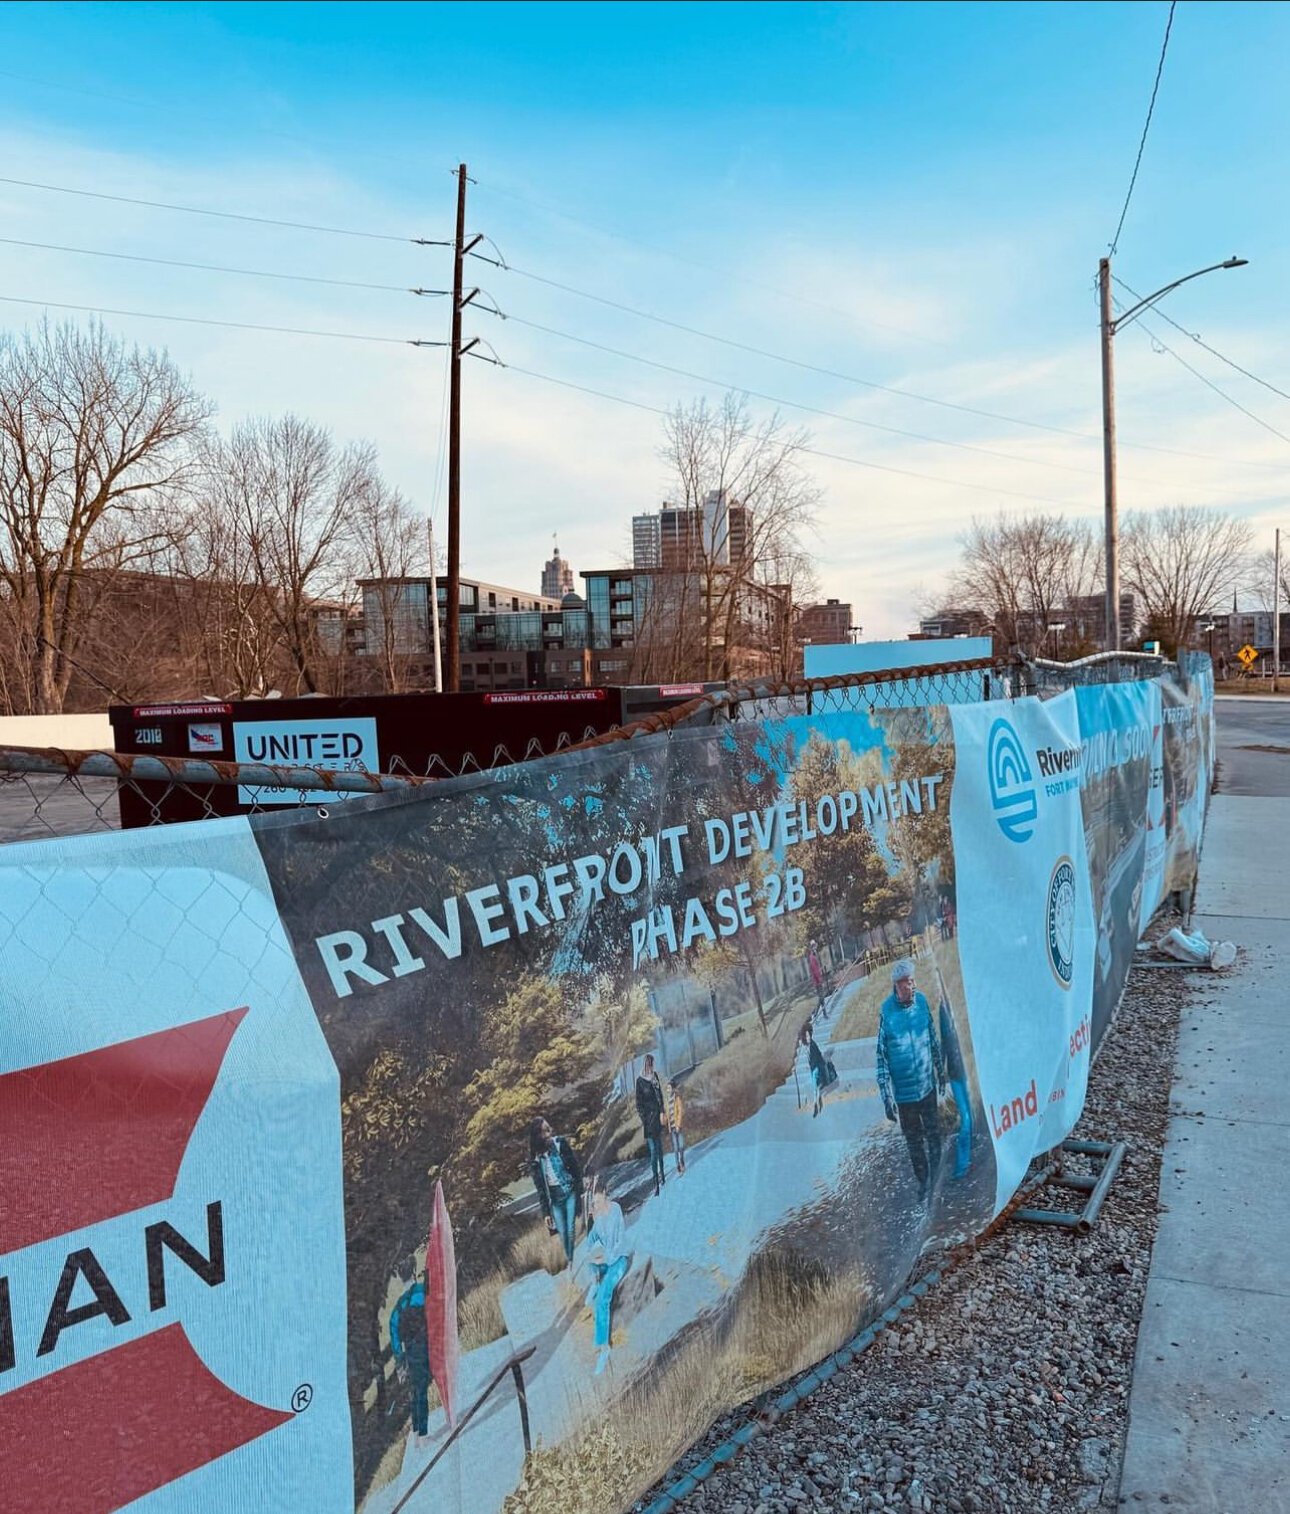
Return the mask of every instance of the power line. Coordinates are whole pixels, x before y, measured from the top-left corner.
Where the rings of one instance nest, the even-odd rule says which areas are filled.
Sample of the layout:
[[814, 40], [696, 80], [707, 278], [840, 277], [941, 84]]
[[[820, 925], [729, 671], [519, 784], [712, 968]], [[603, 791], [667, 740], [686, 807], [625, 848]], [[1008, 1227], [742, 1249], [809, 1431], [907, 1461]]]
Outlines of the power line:
[[522, 326], [610, 355], [677, 376], [725, 390], [734, 390], [769, 403], [803, 411], [807, 413], [895, 436], [995, 458], [1018, 464], [1047, 467], [1100, 478], [1100, 471], [1046, 460], [1019, 458], [1014, 454], [879, 424], [753, 389], [741, 383], [737, 384], [644, 357], [517, 316], [489, 311]]
[[[1283, 441], [1290, 443], [1290, 438], [1272, 426], [1242, 404], [1189, 363], [1170, 347], [1139, 317], [1137, 323], [1149, 338], [1155, 347], [1169, 355], [1210, 390], [1261, 427]], [[1141, 301], [1141, 297], [1129, 286], [1118, 278], [1114, 281], [1136, 300]], [[1119, 306], [1122, 302], [1116, 300], [1115, 304]]]
[[[564, 283], [502, 261], [481, 257], [480, 261], [611, 309], [739, 351], [781, 363], [794, 368], [901, 398], [908, 399], [980, 418], [1004, 422], [1052, 434], [1101, 444], [1101, 436], [945, 400], [859, 377], [704, 330]], [[1272, 465], [1240, 459], [1226, 459], [1179, 449], [1125, 441], [1123, 447], [1171, 456], [1267, 469]]]
[[0, 295], [0, 302], [102, 315], [106, 315], [282, 334], [297, 335], [384, 344], [443, 347], [446, 343], [365, 334], [261, 324], [104, 307]]
[[1088, 441], [1101, 441], [1095, 435], [948, 401], [870, 380], [713, 333], [589, 292], [505, 263], [486, 258], [481, 260], [539, 283], [642, 319], [740, 351], [772, 360], [806, 371], [884, 393], [971, 415]]
[[[1081, 508], [1076, 502], [1058, 500], [916, 471], [826, 451], [804, 444], [793, 444], [787, 450], [863, 468], [932, 483], [1068, 509]], [[673, 413], [663, 408], [512, 364], [501, 364], [504, 370], [660, 416], [666, 416]]]
[[1147, 113], [1128, 189], [1114, 237], [1110, 245], [1110, 254], [1114, 256], [1133, 194], [1153, 114], [1166, 56], [1177, 0], [1171, 0], [1165, 32]]
[[450, 246], [452, 242], [374, 232], [366, 230], [284, 220], [110, 194], [72, 187], [5, 177], [0, 177], [0, 183], [111, 202], [258, 224], [334, 235], [428, 246]]
[[1272, 435], [1290, 445], [1290, 437], [1277, 429], [1250, 410], [1190, 364], [1169, 346], [1139, 318], [1138, 324], [1150, 338], [1155, 346], [1169, 355], [1210, 390]]
[[[487, 192], [508, 198], [542, 212], [633, 247], [717, 274], [724, 280], [737, 282], [779, 298], [816, 308], [849, 321], [857, 321], [856, 315], [799, 292], [784, 290], [731, 272], [668, 247], [649, 244], [629, 237], [608, 227], [591, 222], [512, 190], [503, 189], [493, 184], [477, 185]], [[938, 346], [946, 345], [909, 329], [873, 320], [860, 320], [861, 324]]]
[[169, 267], [253, 277], [274, 279], [345, 288], [404, 293], [427, 296], [446, 296], [449, 291], [435, 290], [297, 274], [182, 261], [141, 255], [0, 237], [0, 244]]
[[[1290, 400], [1290, 394], [1232, 360], [1204, 341], [1198, 333], [1190, 331], [1172, 318], [1159, 307], [1155, 307], [1153, 314], [1161, 318], [1204, 350], [1235, 371], [1278, 396], [1284, 399]], [[1130, 287], [1117, 277], [1114, 281], [1132, 295]]]

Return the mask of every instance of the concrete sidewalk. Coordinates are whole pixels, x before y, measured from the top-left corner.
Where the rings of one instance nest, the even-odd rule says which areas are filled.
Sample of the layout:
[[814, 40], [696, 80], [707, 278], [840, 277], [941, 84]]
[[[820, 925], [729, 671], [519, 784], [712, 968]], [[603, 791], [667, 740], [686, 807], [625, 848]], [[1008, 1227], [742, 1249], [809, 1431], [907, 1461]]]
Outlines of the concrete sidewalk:
[[1161, 1171], [1161, 1213], [1137, 1347], [1121, 1492], [1122, 1507], [1231, 1513], [1290, 1510], [1290, 1043], [1285, 1022], [1290, 993], [1290, 799], [1220, 795], [1213, 800], [1203, 855], [1195, 924], [1211, 939], [1232, 939], [1243, 949], [1236, 968], [1226, 976], [1196, 975], [1204, 996], [1187, 1011], [1180, 1029], [1171, 1123]]

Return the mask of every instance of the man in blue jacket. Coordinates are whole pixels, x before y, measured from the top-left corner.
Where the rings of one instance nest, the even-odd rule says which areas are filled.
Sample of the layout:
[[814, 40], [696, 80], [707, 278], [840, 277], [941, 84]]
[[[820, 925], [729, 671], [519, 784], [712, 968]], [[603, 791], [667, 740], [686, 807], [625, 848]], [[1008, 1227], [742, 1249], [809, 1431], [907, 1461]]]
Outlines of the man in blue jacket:
[[416, 1279], [396, 1303], [390, 1319], [390, 1341], [399, 1375], [410, 1383], [412, 1429], [418, 1446], [426, 1445], [428, 1430], [428, 1394], [433, 1379], [429, 1359], [425, 1283]]
[[945, 1087], [945, 1067], [931, 1009], [925, 996], [915, 988], [913, 962], [901, 958], [892, 968], [893, 993], [881, 1005], [876, 1050], [877, 1080], [888, 1120], [899, 1122], [918, 1184], [920, 1201], [925, 1201], [934, 1187], [940, 1164], [942, 1136], [939, 1098]]

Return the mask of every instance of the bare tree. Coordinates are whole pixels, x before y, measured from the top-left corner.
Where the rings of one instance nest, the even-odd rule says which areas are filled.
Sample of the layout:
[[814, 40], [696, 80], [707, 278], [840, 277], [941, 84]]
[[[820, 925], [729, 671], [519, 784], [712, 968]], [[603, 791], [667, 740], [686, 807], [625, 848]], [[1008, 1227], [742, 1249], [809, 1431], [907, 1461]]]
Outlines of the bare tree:
[[283, 418], [250, 420], [236, 427], [228, 440], [214, 443], [208, 456], [208, 486], [213, 507], [227, 515], [234, 537], [237, 581], [255, 586], [257, 610], [275, 627], [295, 686], [293, 692], [321, 692], [325, 683], [334, 686], [344, 655], [351, 565], [347, 551], [356, 514], [377, 483], [373, 448], [357, 445], [339, 448], [325, 429], [291, 414]]
[[175, 634], [191, 687], [230, 698], [258, 697], [291, 681], [292, 675], [274, 602], [274, 589], [260, 580], [250, 545], [237, 517], [220, 503], [221, 490], [209, 486], [191, 512], [185, 528], [168, 547], [163, 563], [173, 602]]
[[147, 564], [169, 538], [176, 499], [191, 481], [193, 442], [211, 410], [164, 354], [125, 345], [96, 324], [86, 330], [46, 324], [33, 332], [0, 338], [0, 614], [14, 667], [5, 678], [9, 705], [45, 714], [61, 711], [81, 646], [100, 599], [123, 574]]
[[[1261, 608], [1268, 612], [1272, 612], [1274, 597], [1273, 589], [1276, 576], [1276, 562], [1274, 550], [1269, 549], [1251, 557], [1249, 567], [1248, 580]], [[1290, 609], [1290, 536], [1282, 547], [1280, 574], [1280, 606], [1283, 612]], [[1218, 612], [1222, 608], [1216, 604], [1210, 608]]]
[[788, 430], [778, 414], [754, 422], [744, 397], [729, 393], [717, 409], [704, 400], [675, 408], [665, 420], [661, 454], [672, 475], [681, 527], [664, 545], [663, 576], [654, 580], [635, 660], [654, 677], [724, 679], [746, 671], [778, 672], [791, 634], [791, 576], [780, 580], [774, 574], [790, 562], [805, 563], [801, 533], [812, 522], [821, 493], [799, 461], [806, 434]]
[[782, 608], [774, 627], [773, 660], [769, 672], [774, 680], [785, 681], [801, 676], [803, 652], [799, 634], [799, 615], [803, 608], [818, 601], [821, 590], [815, 560], [808, 551], [795, 543], [780, 547], [772, 545], [754, 571], [758, 581], [775, 590]]
[[1252, 531], [1249, 523], [1218, 510], [1178, 505], [1127, 515], [1121, 535], [1122, 576], [1124, 585], [1140, 598], [1149, 630], [1160, 640], [1168, 657], [1187, 644], [1198, 620], [1215, 609], [1232, 590], [1248, 576]]
[[962, 561], [951, 582], [950, 597], [956, 607], [980, 614], [1007, 646], [1032, 656], [1077, 655], [1097, 632], [1091, 623], [1099, 618], [1092, 600], [1097, 592], [1102, 562], [1098, 535], [1089, 523], [1035, 513], [1023, 516], [999, 516], [992, 520], [974, 519], [962, 542]]
[[[412, 515], [406, 500], [373, 470], [365, 489], [359, 493], [350, 527], [350, 552], [355, 575], [368, 583], [364, 606], [366, 654], [385, 692], [399, 692], [407, 688], [414, 668], [426, 666], [430, 650], [430, 615], [437, 613], [434, 579], [429, 564], [428, 537], [424, 521]], [[426, 619], [410, 601], [406, 578], [418, 573], [430, 573]]]

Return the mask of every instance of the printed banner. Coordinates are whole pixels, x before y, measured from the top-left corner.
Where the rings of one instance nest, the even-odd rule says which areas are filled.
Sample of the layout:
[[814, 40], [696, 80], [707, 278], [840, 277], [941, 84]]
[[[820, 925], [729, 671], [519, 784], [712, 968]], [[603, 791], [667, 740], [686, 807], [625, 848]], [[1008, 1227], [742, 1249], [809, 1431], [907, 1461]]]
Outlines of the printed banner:
[[1081, 747], [1081, 797], [1096, 934], [1095, 959], [1091, 1010], [1094, 1042], [1099, 1042], [1119, 1001], [1141, 931], [1149, 829], [1149, 806], [1154, 752], [1151, 686], [1143, 682], [1080, 687], [1072, 691], [1077, 708]]
[[[226, 1510], [603, 1514], [626, 1509], [720, 1414], [823, 1357], [891, 1301], [926, 1245], [974, 1235], [1008, 1202], [1032, 1160], [1060, 1142], [1082, 1110], [1090, 1057], [1119, 999], [1148, 902], [1194, 875], [1212, 763], [1211, 684], [1191, 665], [1178, 679], [963, 706], [773, 714], [646, 737], [342, 806], [3, 848], [0, 860], [0, 1434], [8, 1452], [0, 1509], [88, 1514], [126, 1507], [218, 1514]], [[266, 728], [255, 740], [375, 743], [375, 733]]]
[[1094, 919], [1080, 797], [1081, 743], [1075, 694], [1068, 692], [1052, 700], [956, 707], [952, 712], [959, 762], [953, 800], [953, 838], [962, 898], [960, 956], [981, 1092], [994, 1145], [997, 1179], [994, 1213], [1003, 1208], [1022, 1180], [1031, 1160], [1061, 1143], [1083, 1108], [1092, 1042], [1090, 1007], [1094, 973]]

